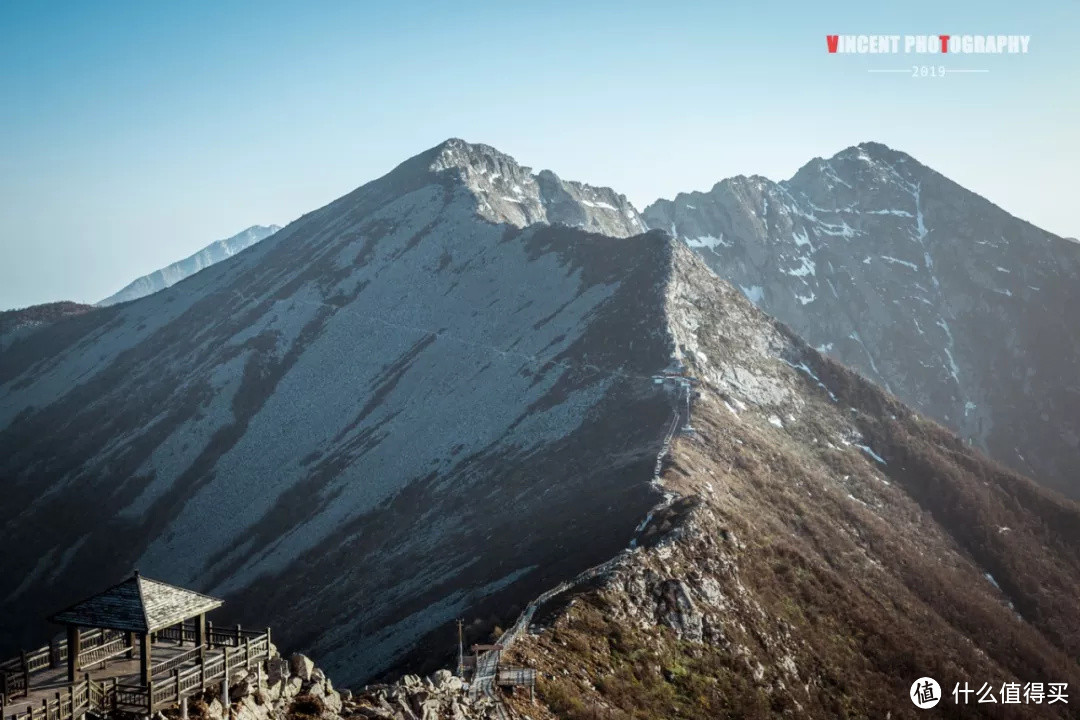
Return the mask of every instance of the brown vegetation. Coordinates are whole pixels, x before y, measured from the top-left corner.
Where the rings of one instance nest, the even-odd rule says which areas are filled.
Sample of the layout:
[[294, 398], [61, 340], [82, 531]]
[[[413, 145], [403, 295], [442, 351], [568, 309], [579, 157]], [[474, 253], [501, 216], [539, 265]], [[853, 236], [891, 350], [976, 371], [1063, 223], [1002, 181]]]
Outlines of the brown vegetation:
[[[696, 436], [678, 439], [665, 475], [666, 486], [698, 501], [667, 540], [627, 561], [600, 589], [585, 592], [542, 633], [519, 644], [515, 660], [538, 667], [541, 708], [510, 699], [524, 714], [586, 720], [643, 720], [647, 718], [920, 717], [906, 695], [914, 679], [926, 675], [938, 679], [946, 696], [935, 712], [944, 717], [1069, 717], [1072, 705], [957, 705], [950, 694], [955, 684], [1067, 682], [1073, 694], [1080, 685], [1080, 625], [1080, 507], [988, 460], [845, 368], [815, 356], [812, 368], [838, 399], [803, 388], [809, 403], [781, 430], [748, 413], [735, 419], [710, 388], [695, 405]], [[680, 582], [689, 594], [680, 606], [671, 588]], [[856, 445], [864, 443], [887, 462], [878, 463]], [[862, 435], [848, 445], [840, 439], [854, 428]], [[702, 638], [688, 637], [700, 625]]]
[[324, 703], [319, 697], [309, 694], [304, 694], [296, 697], [290, 705], [286, 716], [286, 720], [317, 720], [321, 718], [326, 709]]

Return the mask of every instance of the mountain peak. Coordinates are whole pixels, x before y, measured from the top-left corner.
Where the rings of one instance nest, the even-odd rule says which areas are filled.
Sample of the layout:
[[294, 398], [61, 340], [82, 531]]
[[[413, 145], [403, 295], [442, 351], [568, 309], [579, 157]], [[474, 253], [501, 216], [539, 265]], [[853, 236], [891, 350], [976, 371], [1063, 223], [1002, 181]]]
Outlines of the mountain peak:
[[[607, 187], [599, 187], [562, 179], [549, 169], [534, 174], [531, 167], [521, 165], [515, 158], [489, 145], [451, 138], [403, 163], [388, 176], [396, 179], [385, 186], [392, 192], [401, 187], [413, 187], [432, 174], [452, 178], [472, 196], [476, 213], [486, 220], [523, 227], [538, 223], [559, 224], [618, 237], [625, 237], [645, 232], [647, 228], [636, 209], [624, 196]], [[406, 177], [409, 185], [398, 185]]]
[[450, 138], [431, 150], [432, 158], [429, 165], [430, 170], [436, 172], [452, 168], [467, 169], [510, 167], [518, 168], [525, 171], [530, 169], [521, 167], [513, 157], [489, 145], [478, 143], [471, 143], [459, 138]]
[[817, 173], [847, 163], [858, 163], [871, 167], [888, 167], [909, 162], [919, 164], [909, 155], [879, 142], [873, 141], [865, 141], [840, 150], [828, 158], [817, 156], [802, 166], [790, 180], [784, 182], [795, 182], [800, 175], [804, 175], [808, 172]]

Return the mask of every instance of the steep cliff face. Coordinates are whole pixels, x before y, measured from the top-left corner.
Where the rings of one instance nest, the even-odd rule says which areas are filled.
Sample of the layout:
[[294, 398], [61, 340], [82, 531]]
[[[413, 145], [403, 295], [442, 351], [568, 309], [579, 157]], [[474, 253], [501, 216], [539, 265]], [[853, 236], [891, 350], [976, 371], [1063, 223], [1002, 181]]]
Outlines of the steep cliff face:
[[[282, 643], [314, 652], [332, 675], [350, 683], [370, 676], [468, 609], [509, 606], [618, 551], [655, 499], [651, 469], [672, 413], [672, 390], [651, 379], [672, 361], [660, 303], [671, 257], [671, 242], [659, 233], [619, 238], [524, 222], [575, 215], [585, 227], [632, 230], [633, 218], [594, 204], [619, 202], [611, 192], [539, 176], [528, 186], [525, 171], [491, 149], [450, 140], [244, 251], [150, 297], [96, 311], [28, 335], [0, 355], [0, 475], [9, 516], [0, 538], [0, 576], [19, 579], [3, 588], [2, 642], [5, 648], [40, 643], [42, 608], [58, 607], [137, 567], [171, 582], [225, 596], [235, 620], [283, 627]], [[523, 185], [520, 203], [495, 197], [506, 190], [496, 173]]]
[[814, 159], [788, 181], [776, 183], [760, 177], [738, 177], [720, 182], [708, 192], [689, 193], [655, 203], [643, 212], [648, 224], [680, 238], [699, 253], [716, 273], [738, 286], [755, 303], [790, 326], [815, 347], [885, 387], [913, 407], [943, 423], [999, 461], [1075, 497], [1080, 496], [1074, 473], [1080, 454], [1080, 328], [1065, 309], [1080, 303], [1080, 247], [1016, 218], [909, 157], [877, 143], [863, 143], [826, 160]]
[[[915, 678], [933, 676], [947, 693], [937, 711], [956, 717], [1072, 717], [1071, 704], [1003, 705], [1003, 683], [1067, 683], [1073, 695], [1080, 679], [1080, 635], [1074, 620], [1080, 612], [1080, 507], [981, 457], [949, 432], [916, 414], [860, 377], [829, 360], [759, 313], [741, 295], [709, 276], [699, 259], [677, 252], [667, 305], [670, 327], [691, 374], [700, 380], [691, 413], [694, 432], [677, 436], [663, 474], [663, 488], [676, 499], [645, 526], [636, 549], [625, 554], [601, 581], [554, 598], [536, 612], [533, 631], [516, 642], [508, 662], [534, 666], [541, 672], [538, 706], [519, 696], [508, 698], [519, 714], [534, 718], [741, 717], [921, 717], [907, 695]], [[951, 690], [966, 681], [977, 691], [988, 682], [998, 704], [956, 704]]]

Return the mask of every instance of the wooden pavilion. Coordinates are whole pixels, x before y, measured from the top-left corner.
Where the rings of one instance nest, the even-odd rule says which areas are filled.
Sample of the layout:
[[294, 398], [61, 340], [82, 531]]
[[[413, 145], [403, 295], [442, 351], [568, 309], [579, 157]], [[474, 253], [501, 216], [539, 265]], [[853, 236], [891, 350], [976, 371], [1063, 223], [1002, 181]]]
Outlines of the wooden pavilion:
[[75, 682], [81, 669], [79, 665], [81, 628], [94, 628], [128, 633], [128, 657], [133, 657], [138, 639], [140, 677], [142, 686], [148, 685], [152, 676], [151, 651], [151, 639], [153, 634], [174, 626], [180, 626], [182, 639], [184, 623], [194, 619], [195, 646], [200, 647], [206, 644], [206, 613], [223, 605], [222, 600], [162, 582], [143, 577], [136, 570], [132, 577], [52, 616], [49, 620], [67, 626], [67, 659], [68, 681]]

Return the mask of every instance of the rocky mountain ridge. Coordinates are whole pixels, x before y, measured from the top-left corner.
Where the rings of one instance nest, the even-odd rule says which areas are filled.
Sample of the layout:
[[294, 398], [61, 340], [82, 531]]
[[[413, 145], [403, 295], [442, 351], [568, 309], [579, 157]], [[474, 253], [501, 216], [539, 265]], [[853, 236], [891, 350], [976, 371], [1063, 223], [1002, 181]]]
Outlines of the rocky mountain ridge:
[[816, 347], [882, 385], [909, 404], [951, 428], [996, 459], [1074, 497], [1080, 496], [1073, 471], [1080, 460], [1080, 331], [1064, 309], [1080, 303], [1080, 247], [1014, 217], [906, 155], [877, 143], [862, 143], [828, 159], [816, 158], [785, 182], [742, 176], [719, 182], [708, 192], [685, 193], [650, 205], [643, 214], [650, 227], [663, 229], [695, 249], [717, 274], [741, 288], [756, 304], [786, 323]]
[[[339, 681], [356, 685], [418, 655], [445, 657], [453, 619], [468, 616], [477, 635], [582, 570], [609, 561], [613, 572], [554, 596], [513, 648], [517, 659], [542, 671], [539, 706], [510, 697], [511, 712], [532, 717], [629, 718], [649, 707], [655, 717], [879, 716], [902, 709], [911, 674], [1080, 682], [1075, 662], [1080, 508], [985, 459], [952, 435], [828, 358], [711, 271], [700, 255], [659, 231], [622, 237], [585, 232], [583, 226], [632, 233], [635, 218], [610, 191], [540, 179], [491, 149], [451, 140], [299, 220], [254, 247], [149, 297], [60, 321], [12, 342], [0, 362], [0, 473], [13, 514], [0, 542], [23, 551], [0, 556], [0, 573], [23, 580], [5, 593], [0, 643], [33, 646], [37, 607], [63, 604], [133, 567], [227, 599], [224, 621], [271, 623], [279, 641], [311, 653]], [[418, 715], [414, 693], [396, 686], [369, 705], [385, 703]], [[532, 224], [541, 218], [575, 217], [579, 226]], [[431, 712], [453, 713], [452, 688]]]
[[[1071, 717], [1070, 704], [1003, 705], [1002, 685], [1058, 682], [1074, 693], [1079, 681], [1076, 585], [1080, 580], [1080, 504], [1059, 498], [968, 448], [953, 434], [908, 409], [890, 395], [809, 347], [779, 323], [762, 333], [761, 317], [739, 293], [711, 278], [701, 261], [678, 260], [668, 299], [674, 331], [691, 376], [700, 380], [690, 414], [694, 432], [676, 436], [660, 482], [673, 502], [650, 517], [634, 550], [623, 554], [603, 580], [537, 610], [537, 626], [514, 644], [507, 662], [538, 669], [540, 708], [515, 695], [507, 700], [519, 714], [535, 718], [611, 718], [921, 717], [907, 696], [914, 678], [930, 676], [942, 683], [944, 713], [959, 717]], [[951, 689], [962, 683], [992, 686], [995, 705], [956, 704]], [[741, 340], [751, 325], [759, 343], [748, 349]]]
[[114, 294], [98, 302], [97, 306], [107, 306], [137, 299], [164, 289], [203, 269], [232, 256], [280, 230], [280, 226], [274, 225], [265, 226], [254, 225], [231, 237], [213, 242], [192, 255], [146, 275], [139, 277]]
[[[0, 366], [0, 475], [16, 515], [0, 534], [0, 542], [24, 551], [0, 556], [0, 573], [23, 580], [4, 591], [0, 641], [5, 647], [34, 646], [45, 629], [13, 618], [38, 618], [40, 606], [60, 606], [101, 584], [102, 572], [122, 576], [133, 567], [227, 599], [226, 620], [248, 622], [251, 608], [285, 633], [281, 641], [317, 654], [333, 675], [352, 683], [381, 673], [464, 611], [481, 617], [513, 606], [621, 549], [656, 498], [651, 470], [673, 412], [674, 390], [652, 379], [672, 363], [671, 340], [663, 325], [661, 296], [673, 245], [658, 232], [619, 239], [564, 226], [514, 225], [514, 209], [563, 214], [566, 197], [579, 198], [582, 225], [629, 228], [633, 218], [594, 204], [621, 202], [610, 192], [538, 177], [533, 182], [489, 149], [449, 140], [243, 251], [153, 295], [43, 327], [5, 349]], [[522, 184], [522, 203], [498, 201], [496, 171]], [[88, 516], [87, 502], [108, 510]]]

